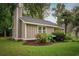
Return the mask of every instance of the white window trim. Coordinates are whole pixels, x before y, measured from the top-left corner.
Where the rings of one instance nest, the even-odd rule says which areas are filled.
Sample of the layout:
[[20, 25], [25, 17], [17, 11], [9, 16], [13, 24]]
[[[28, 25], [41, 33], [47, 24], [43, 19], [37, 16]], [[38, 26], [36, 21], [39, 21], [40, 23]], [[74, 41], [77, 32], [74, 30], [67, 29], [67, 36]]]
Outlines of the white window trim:
[[41, 27], [42, 29], [41, 28], [41, 33], [44, 33], [43, 30], [43, 27], [45, 27], [45, 33], [48, 33], [47, 32], [47, 27], [43, 26], [37, 26], [37, 33], [39, 33], [39, 27]]
[[45, 30], [47, 34], [47, 27], [45, 27], [46, 29]]
[[[47, 33], [47, 28], [45, 26], [45, 33]], [[42, 33], [44, 33], [44, 29], [43, 31], [44, 25], [42, 28]]]

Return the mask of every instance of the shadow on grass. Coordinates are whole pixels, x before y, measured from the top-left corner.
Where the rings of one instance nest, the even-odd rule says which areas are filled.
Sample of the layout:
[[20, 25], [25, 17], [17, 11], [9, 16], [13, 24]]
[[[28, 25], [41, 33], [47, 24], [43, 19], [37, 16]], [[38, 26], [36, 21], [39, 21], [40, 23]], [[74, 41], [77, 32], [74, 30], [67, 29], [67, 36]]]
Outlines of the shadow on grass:
[[79, 40], [72, 40], [72, 42], [79, 42]]

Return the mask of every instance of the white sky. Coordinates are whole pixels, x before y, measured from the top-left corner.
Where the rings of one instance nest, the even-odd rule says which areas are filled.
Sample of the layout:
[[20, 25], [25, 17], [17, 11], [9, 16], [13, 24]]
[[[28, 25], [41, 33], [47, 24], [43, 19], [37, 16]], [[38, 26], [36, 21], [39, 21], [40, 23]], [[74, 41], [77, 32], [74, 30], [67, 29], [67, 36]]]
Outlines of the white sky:
[[[50, 10], [48, 10], [49, 14], [49, 16], [44, 18], [45, 20], [50, 21], [56, 23], [57, 19], [58, 18], [56, 18], [51, 14], [55, 12], [51, 11], [51, 9], [56, 7], [57, 3], [52, 3], [50, 7]], [[65, 8], [69, 10], [74, 8], [75, 6], [79, 6], [79, 3], [65, 3]]]
[[50, 21], [54, 23], [56, 23], [57, 20], [56, 17], [55, 18], [52, 14], [54, 13], [54, 11], [48, 10], [49, 12], [49, 16], [44, 18], [45, 20]]

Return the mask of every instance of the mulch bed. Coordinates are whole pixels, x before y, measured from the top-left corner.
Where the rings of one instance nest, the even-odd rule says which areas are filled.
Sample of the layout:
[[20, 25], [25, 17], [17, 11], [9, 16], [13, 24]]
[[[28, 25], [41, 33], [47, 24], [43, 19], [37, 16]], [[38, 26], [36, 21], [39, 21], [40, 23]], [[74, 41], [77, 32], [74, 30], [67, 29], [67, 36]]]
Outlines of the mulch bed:
[[43, 43], [39, 42], [36, 40], [26, 40], [25, 42], [24, 40], [24, 45], [29, 45], [38, 46], [42, 46], [49, 45], [53, 44], [53, 42], [49, 42]]

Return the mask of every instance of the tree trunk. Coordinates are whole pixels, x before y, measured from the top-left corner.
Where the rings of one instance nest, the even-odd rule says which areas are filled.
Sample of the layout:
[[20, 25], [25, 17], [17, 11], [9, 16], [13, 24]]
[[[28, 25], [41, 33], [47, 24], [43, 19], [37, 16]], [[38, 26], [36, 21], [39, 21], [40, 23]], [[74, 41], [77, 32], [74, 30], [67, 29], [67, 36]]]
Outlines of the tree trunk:
[[6, 30], [4, 30], [4, 37], [6, 37]]
[[65, 36], [67, 32], [67, 24], [65, 22]]

